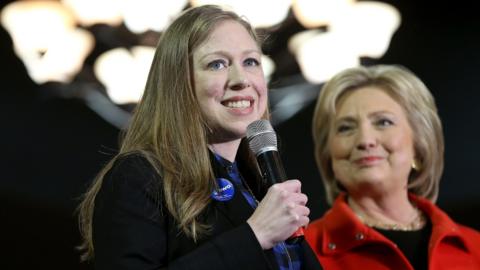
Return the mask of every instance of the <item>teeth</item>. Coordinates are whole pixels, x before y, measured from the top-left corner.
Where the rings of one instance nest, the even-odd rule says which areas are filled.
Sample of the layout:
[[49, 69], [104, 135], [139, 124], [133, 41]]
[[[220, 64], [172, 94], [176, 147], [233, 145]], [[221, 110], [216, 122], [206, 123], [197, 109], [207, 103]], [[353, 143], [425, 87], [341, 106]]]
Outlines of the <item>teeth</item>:
[[232, 108], [246, 108], [250, 107], [250, 101], [248, 100], [242, 100], [240, 101], [230, 101], [226, 103], [226, 106]]

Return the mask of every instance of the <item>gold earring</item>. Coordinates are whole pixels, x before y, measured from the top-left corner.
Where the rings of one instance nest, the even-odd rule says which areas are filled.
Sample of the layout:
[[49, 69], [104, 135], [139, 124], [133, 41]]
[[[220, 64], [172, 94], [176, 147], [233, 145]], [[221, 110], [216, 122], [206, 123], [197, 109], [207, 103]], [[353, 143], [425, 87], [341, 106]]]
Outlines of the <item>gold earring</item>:
[[412, 162], [411, 166], [413, 170], [418, 171], [421, 169], [421, 165], [420, 165], [418, 160], [415, 157], [412, 161]]

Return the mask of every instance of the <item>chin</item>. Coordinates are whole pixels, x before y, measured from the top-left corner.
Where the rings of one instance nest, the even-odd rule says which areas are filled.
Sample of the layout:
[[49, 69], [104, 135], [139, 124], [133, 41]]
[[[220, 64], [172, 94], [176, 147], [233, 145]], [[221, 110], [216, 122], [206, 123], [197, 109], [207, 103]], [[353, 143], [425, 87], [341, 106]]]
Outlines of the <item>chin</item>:
[[354, 182], [369, 183], [375, 184], [380, 183], [384, 183], [382, 182], [388, 181], [387, 176], [382, 172], [372, 171], [368, 171], [370, 172], [362, 172], [355, 174], [351, 176]]
[[220, 136], [216, 136], [216, 137], [220, 137], [224, 140], [222, 141], [232, 141], [244, 138], [246, 135], [246, 126], [242, 127], [240, 127], [230, 128], [221, 132]]

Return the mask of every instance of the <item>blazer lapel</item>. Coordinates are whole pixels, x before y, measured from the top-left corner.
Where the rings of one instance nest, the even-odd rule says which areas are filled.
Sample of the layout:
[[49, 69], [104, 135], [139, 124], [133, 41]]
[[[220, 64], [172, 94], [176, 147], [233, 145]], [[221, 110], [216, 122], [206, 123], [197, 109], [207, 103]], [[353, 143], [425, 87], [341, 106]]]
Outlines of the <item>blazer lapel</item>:
[[[219, 216], [217, 216], [217, 222], [222, 221], [220, 215], [231, 225], [229, 226], [235, 227], [243, 223], [253, 214], [254, 210], [248, 203], [241, 192], [238, 186], [234, 185], [235, 187], [234, 195], [232, 199], [228, 201], [220, 202], [222, 201], [214, 201], [214, 209], [218, 210]], [[224, 222], [219, 223], [223, 224]]]
[[216, 179], [217, 178], [222, 178], [226, 179], [232, 183], [234, 187], [234, 195], [229, 201], [218, 201], [213, 199], [212, 203], [215, 214], [208, 216], [215, 219], [212, 224], [218, 225], [220, 230], [229, 229], [245, 223], [248, 218], [253, 214], [254, 210], [249, 204], [243, 195], [240, 188], [230, 177], [224, 165], [221, 164], [216, 158], [213, 153], [210, 152], [210, 156]]

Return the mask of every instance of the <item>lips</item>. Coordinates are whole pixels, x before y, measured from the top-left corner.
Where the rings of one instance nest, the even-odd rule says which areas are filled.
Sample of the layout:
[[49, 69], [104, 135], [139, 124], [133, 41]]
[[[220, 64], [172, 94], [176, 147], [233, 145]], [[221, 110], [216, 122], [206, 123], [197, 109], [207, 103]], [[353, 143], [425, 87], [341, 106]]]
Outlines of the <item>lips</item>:
[[229, 108], [236, 109], [242, 109], [249, 108], [253, 105], [254, 101], [255, 100], [251, 97], [232, 97], [234, 98], [230, 98], [221, 102], [222, 104], [223, 105]]
[[379, 156], [366, 156], [354, 160], [354, 163], [361, 166], [375, 165], [378, 162], [384, 159], [383, 157]]

